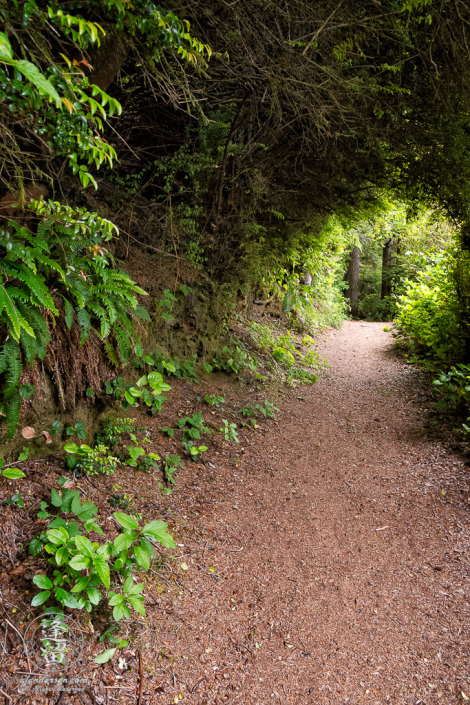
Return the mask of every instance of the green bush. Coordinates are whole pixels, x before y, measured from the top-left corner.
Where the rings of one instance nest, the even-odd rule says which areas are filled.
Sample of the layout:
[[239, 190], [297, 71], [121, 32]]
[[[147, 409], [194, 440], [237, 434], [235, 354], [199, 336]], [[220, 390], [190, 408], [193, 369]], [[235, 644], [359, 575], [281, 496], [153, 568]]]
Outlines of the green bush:
[[435, 255], [432, 261], [417, 273], [416, 280], [405, 281], [405, 293], [398, 298], [397, 305], [398, 313], [395, 320], [396, 338], [398, 342], [419, 355], [431, 361], [447, 365], [462, 355], [462, 334], [459, 315], [459, 301], [453, 275], [456, 265], [456, 255], [450, 251]]

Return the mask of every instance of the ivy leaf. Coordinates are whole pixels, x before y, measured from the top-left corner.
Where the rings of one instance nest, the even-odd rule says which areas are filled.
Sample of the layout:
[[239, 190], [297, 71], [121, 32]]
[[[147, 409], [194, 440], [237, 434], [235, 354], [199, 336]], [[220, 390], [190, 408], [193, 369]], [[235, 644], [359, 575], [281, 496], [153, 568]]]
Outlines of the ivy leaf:
[[116, 648], [109, 649], [105, 651], [100, 654], [94, 659], [94, 663], [99, 664], [103, 664], [109, 662], [115, 653], [118, 647], [114, 647]]

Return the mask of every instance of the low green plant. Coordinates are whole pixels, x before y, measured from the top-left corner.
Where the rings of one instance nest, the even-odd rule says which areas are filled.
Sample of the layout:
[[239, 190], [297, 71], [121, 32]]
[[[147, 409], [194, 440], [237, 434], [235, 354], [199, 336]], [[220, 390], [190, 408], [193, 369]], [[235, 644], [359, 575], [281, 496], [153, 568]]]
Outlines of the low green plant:
[[195, 367], [197, 360], [197, 356], [195, 353], [190, 360], [182, 361], [178, 358], [173, 358], [166, 356], [159, 351], [157, 351], [142, 357], [142, 360], [148, 365], [155, 368], [156, 371], [163, 375], [172, 376], [179, 378], [183, 378], [198, 384], [199, 380], [195, 372]]
[[[97, 441], [109, 446], [112, 447], [118, 443], [121, 442], [123, 434], [134, 434], [136, 430], [136, 423], [135, 419], [127, 418], [116, 418], [112, 419], [105, 419], [101, 421], [101, 427], [96, 437]], [[146, 428], [143, 427], [138, 429], [146, 433]]]
[[152, 468], [159, 469], [158, 461], [160, 460], [160, 456], [157, 453], [151, 452], [147, 454], [144, 448], [137, 446], [125, 446], [127, 454], [122, 453], [121, 458], [122, 464], [125, 465], [136, 468], [138, 470], [142, 470], [149, 472]]
[[460, 363], [450, 368], [447, 372], [441, 371], [438, 377], [433, 381], [433, 385], [440, 398], [436, 404], [436, 408], [446, 408], [451, 407], [455, 408], [462, 407], [468, 409], [470, 405], [470, 365]]
[[234, 441], [239, 444], [239, 440], [237, 430], [237, 425], [234, 423], [229, 423], [226, 419], [222, 420], [223, 426], [220, 430], [220, 432], [223, 436], [225, 441]]
[[60, 421], [60, 420], [55, 419], [52, 424], [52, 428], [48, 430], [49, 434], [52, 436], [56, 435], [61, 435], [63, 431], [62, 425]]
[[276, 419], [275, 412], [280, 410], [277, 407], [266, 399], [262, 404], [258, 404], [248, 403], [241, 411], [243, 417], [251, 419], [254, 418], [258, 418], [260, 414], [265, 418], [269, 418]]
[[258, 360], [247, 352], [246, 347], [242, 341], [237, 341], [231, 337], [229, 342], [233, 347], [224, 346], [220, 354], [214, 356], [211, 362], [212, 367], [227, 372], [232, 372], [238, 375], [243, 371], [248, 369], [252, 372], [256, 372], [258, 364]]
[[271, 369], [274, 376], [281, 379], [290, 387], [296, 380], [308, 384], [318, 382], [318, 375], [311, 370], [319, 370], [328, 366], [327, 362], [320, 357], [313, 347], [315, 341], [309, 336], [305, 336], [302, 341], [309, 349], [305, 353], [298, 350], [296, 336], [289, 330], [283, 334], [277, 333], [267, 325], [251, 321], [249, 325], [250, 334], [255, 345], [267, 359], [267, 367]]
[[114, 633], [120, 626], [116, 624], [111, 624], [106, 630], [99, 638], [99, 642], [102, 643], [106, 640], [112, 645], [120, 649], [125, 648], [129, 645], [129, 641], [115, 636]]
[[[54, 570], [51, 578], [45, 575], [36, 575], [32, 582], [42, 590], [32, 600], [32, 607], [43, 605], [52, 597], [63, 606], [90, 611], [105, 595], [112, 610], [115, 621], [130, 617], [130, 608], [145, 616], [143, 584], [134, 584], [133, 571], [148, 571], [155, 553], [152, 542], [157, 542], [166, 547], [175, 548], [174, 542], [167, 530], [167, 523], [160, 521], [151, 521], [141, 529], [136, 518], [121, 512], [116, 512], [112, 515], [123, 531], [111, 542], [100, 544], [91, 541], [85, 534], [92, 532], [103, 534], [102, 528], [93, 520], [98, 510], [93, 503], [81, 504], [79, 490], [67, 490], [62, 494], [53, 489], [51, 493], [51, 502], [64, 516], [55, 517], [41, 534], [32, 540], [29, 547], [30, 555], [44, 554]], [[111, 590], [111, 581], [116, 582], [121, 575], [124, 580], [121, 593]], [[44, 501], [41, 505], [40, 518], [50, 518]], [[67, 519], [72, 514], [74, 521]]]
[[[169, 289], [165, 289], [163, 293], [163, 297], [158, 301], [158, 305], [160, 309], [160, 314], [163, 320], [170, 322], [176, 319], [171, 315], [173, 308], [174, 304], [178, 301], [177, 297], [171, 293]], [[181, 285], [178, 290], [182, 292], [185, 297], [192, 291], [191, 287], [185, 285]]]
[[110, 455], [110, 449], [102, 443], [99, 443], [93, 448], [86, 444], [79, 446], [75, 443], [69, 443], [64, 446], [64, 450], [70, 455], [67, 460], [69, 469], [81, 473], [89, 475], [104, 474], [108, 475], [114, 473], [120, 460], [117, 457]]
[[19, 493], [15, 493], [10, 499], [4, 500], [4, 504], [10, 505], [12, 504], [16, 504], [17, 506], [24, 507], [24, 502], [22, 497]]
[[158, 301], [159, 308], [161, 309], [160, 314], [163, 319], [169, 322], [175, 320], [174, 316], [170, 315], [174, 305], [177, 301], [177, 298], [171, 293], [169, 289], [165, 289], [163, 293], [163, 297]]
[[135, 386], [131, 385], [126, 387], [124, 393], [124, 397], [129, 406], [135, 406], [138, 399], [142, 400], [147, 406], [150, 412], [154, 415], [161, 410], [163, 403], [168, 399], [161, 393], [172, 389], [169, 385], [163, 382], [162, 374], [157, 371], [152, 371], [144, 375], [137, 381]]
[[71, 436], [76, 434], [81, 440], [85, 440], [86, 436], [86, 430], [84, 422], [77, 422], [73, 427], [71, 426], [66, 427], [66, 435]]
[[202, 412], [198, 412], [189, 417], [185, 417], [177, 421], [177, 427], [182, 429], [182, 443], [183, 447], [190, 455], [193, 460], [196, 460], [198, 456], [207, 450], [207, 446], [201, 445], [197, 446], [194, 442], [195, 441], [201, 440], [202, 434], [210, 434], [210, 429], [204, 425], [204, 422], [202, 416]]
[[[210, 394], [205, 394], [204, 398], [206, 403], [211, 406], [215, 406], [216, 408], [220, 408], [225, 402], [225, 401], [224, 397]], [[203, 401], [201, 397], [197, 397], [198, 402], [199, 401]]]
[[171, 454], [166, 456], [163, 468], [165, 477], [168, 483], [175, 485], [176, 483], [174, 476], [178, 469], [183, 469], [183, 463], [181, 457], [177, 454]]
[[4, 466], [4, 460], [0, 458], [0, 467], [1, 475], [11, 480], [18, 479], [22, 478], [26, 476], [24, 472], [17, 468], [9, 467], [2, 470]]

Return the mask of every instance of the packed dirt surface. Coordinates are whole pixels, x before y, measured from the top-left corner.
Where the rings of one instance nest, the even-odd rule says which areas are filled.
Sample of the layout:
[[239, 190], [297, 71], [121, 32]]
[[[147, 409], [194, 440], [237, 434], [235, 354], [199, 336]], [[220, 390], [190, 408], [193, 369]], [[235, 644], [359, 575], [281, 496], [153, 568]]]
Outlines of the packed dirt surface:
[[[185, 465], [172, 495], [161, 497], [156, 477], [122, 470], [106, 479], [84, 478], [82, 484], [91, 500], [106, 504], [106, 495], [134, 481], [135, 506], [147, 519], [166, 519], [177, 543], [177, 551], [165, 551], [148, 581], [144, 576], [147, 615], [125, 624], [120, 634], [131, 642], [106, 665], [94, 665], [94, 655], [110, 645], [95, 638], [105, 629], [106, 617], [98, 614], [88, 633], [87, 669], [88, 687], [76, 697], [68, 694], [43, 700], [20, 697], [13, 703], [98, 703], [225, 705], [397, 703], [463, 705], [470, 699], [468, 631], [470, 604], [470, 516], [468, 471], [463, 458], [453, 454], [425, 417], [430, 388], [420, 372], [396, 356], [391, 335], [379, 323], [349, 322], [339, 331], [329, 330], [319, 347], [331, 364], [317, 384], [285, 391], [276, 420], [263, 422], [250, 433], [239, 427], [240, 444], [211, 445], [203, 463]], [[20, 583], [21, 564], [12, 570], [6, 558], [3, 575], [3, 604], [10, 622], [19, 616], [18, 633], [27, 618], [29, 582]], [[217, 394], [231, 391], [216, 380], [196, 388], [186, 381], [165, 406], [173, 415], [188, 413], [209, 383]], [[0, 670], [0, 686], [13, 694], [18, 675], [26, 670], [26, 661], [15, 659], [22, 647], [9, 627], [11, 649]], [[239, 393], [260, 403], [267, 394], [255, 385]], [[8, 523], [23, 515], [17, 509], [3, 523], [8, 535], [18, 536]], [[204, 419], [216, 418], [206, 406]], [[104, 518], [115, 510], [103, 506]], [[39, 569], [31, 558], [31, 572]]]
[[[427, 399], [420, 373], [396, 358], [391, 335], [378, 323], [348, 322], [341, 331], [331, 331], [321, 347], [331, 366], [317, 385], [290, 392], [278, 420], [263, 438], [240, 450], [243, 460], [237, 470], [220, 470], [218, 507], [203, 522], [208, 540], [198, 544], [197, 558], [192, 565], [192, 541], [185, 542], [187, 589], [173, 615], [173, 629], [159, 635], [177, 659], [165, 665], [170, 675], [161, 680], [161, 702], [200, 703], [234, 703], [250, 705], [273, 703], [426, 703], [465, 703], [470, 697], [468, 633], [470, 598], [468, 471], [462, 460], [447, 453], [441, 444], [423, 431], [421, 400]], [[163, 674], [156, 663], [155, 680]]]

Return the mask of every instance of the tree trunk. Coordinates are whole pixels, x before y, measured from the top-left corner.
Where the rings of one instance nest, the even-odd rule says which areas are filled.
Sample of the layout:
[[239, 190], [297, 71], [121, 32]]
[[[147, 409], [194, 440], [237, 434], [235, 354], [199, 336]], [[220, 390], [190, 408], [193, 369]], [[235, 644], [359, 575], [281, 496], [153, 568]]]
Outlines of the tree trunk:
[[349, 300], [350, 304], [351, 315], [354, 317], [358, 317], [358, 306], [359, 284], [360, 249], [357, 245], [351, 252], [350, 259], [346, 273], [346, 278], [347, 284], [346, 295]]
[[382, 276], [381, 299], [391, 296], [392, 286], [392, 274], [393, 276], [392, 258], [393, 238], [389, 238], [383, 246], [382, 257]]

